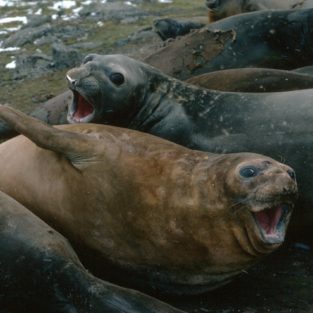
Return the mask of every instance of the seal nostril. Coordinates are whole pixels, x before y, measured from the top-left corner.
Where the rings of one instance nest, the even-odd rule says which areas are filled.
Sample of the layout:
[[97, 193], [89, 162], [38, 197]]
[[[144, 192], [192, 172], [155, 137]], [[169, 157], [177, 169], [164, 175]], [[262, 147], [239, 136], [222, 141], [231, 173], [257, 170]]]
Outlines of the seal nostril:
[[294, 180], [296, 179], [296, 176], [294, 171], [289, 169], [288, 168], [287, 172], [290, 177]]
[[73, 86], [75, 86], [77, 82], [77, 80], [76, 79], [72, 79], [69, 75], [66, 75], [66, 77], [69, 83]]

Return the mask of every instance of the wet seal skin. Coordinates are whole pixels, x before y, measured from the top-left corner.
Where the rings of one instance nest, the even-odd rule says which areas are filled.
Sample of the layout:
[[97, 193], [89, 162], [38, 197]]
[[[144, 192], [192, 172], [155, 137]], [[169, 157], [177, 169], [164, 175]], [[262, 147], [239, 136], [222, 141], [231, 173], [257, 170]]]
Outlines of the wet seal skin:
[[133, 275], [127, 277], [139, 285], [148, 285], [163, 292], [186, 293], [196, 293], [215, 288], [226, 283], [246, 268], [277, 248], [283, 243], [287, 226], [297, 193], [295, 174], [291, 168], [272, 159], [258, 154], [244, 153], [221, 155], [191, 150], [151, 135], [126, 129], [94, 124], [79, 124], [65, 125], [58, 128], [51, 127], [8, 107], [0, 106], [0, 117], [25, 136], [16, 137], [0, 145], [0, 188], [66, 236], [77, 248], [78, 256], [83, 246], [91, 256], [94, 250], [104, 262], [108, 261]]
[[283, 0], [285, 1], [277, 0], [206, 0], [205, 4], [208, 9], [208, 15], [209, 23], [234, 15], [244, 13], [255, 11], [264, 10], [274, 9], [276, 10], [313, 8], [313, 0]]
[[1, 247], [0, 251], [1, 263], [0, 277], [1, 281], [0, 290], [1, 295], [0, 300], [1, 309], [6, 309], [10, 312], [35, 312], [56, 313], [101, 313], [105, 312], [124, 313], [144, 312], [155, 313], [184, 313], [157, 300], [133, 290], [123, 288], [103, 281], [95, 277], [85, 269], [67, 240], [57, 232], [12, 198], [0, 191], [0, 241]]
[[287, 91], [303, 89], [313, 88], [313, 77], [299, 72], [264, 68], [240, 68], [236, 69], [232, 69], [216, 71], [192, 77], [185, 81], [194, 85], [209, 89], [225, 91], [240, 92], [272, 92]]
[[[295, 234], [300, 235], [303, 231], [311, 234], [313, 217], [311, 211], [313, 200], [309, 182], [313, 179], [311, 167], [313, 163], [312, 143], [313, 121], [312, 108], [313, 104], [312, 89], [286, 92], [264, 93], [236, 93], [216, 91], [199, 88], [172, 78], [145, 64], [122, 55], [88, 55], [81, 67], [70, 70], [67, 74], [71, 79], [69, 85], [75, 95], [73, 103], [69, 106], [69, 121], [77, 123], [81, 120], [97, 122], [130, 128], [150, 133], [194, 149], [215, 152], [233, 152], [250, 151], [272, 156], [275, 159], [284, 160], [297, 170], [300, 187], [300, 213], [295, 216], [293, 229]], [[89, 110], [92, 114], [84, 115]], [[89, 87], [98, 86], [95, 90]]]

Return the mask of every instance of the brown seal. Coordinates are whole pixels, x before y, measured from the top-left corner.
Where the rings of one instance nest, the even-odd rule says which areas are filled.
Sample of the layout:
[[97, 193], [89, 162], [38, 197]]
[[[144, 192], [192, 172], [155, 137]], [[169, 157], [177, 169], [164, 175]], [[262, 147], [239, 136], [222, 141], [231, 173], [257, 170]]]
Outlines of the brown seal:
[[313, 8], [313, 1], [311, 0], [253, 0], [206, 0], [205, 3], [208, 9], [208, 13], [209, 23], [234, 15], [244, 13], [255, 11], [264, 10], [270, 10], [274, 9], [279, 10], [290, 9]]
[[221, 155], [191, 150], [151, 135], [121, 128], [92, 124], [75, 124], [54, 128], [3, 105], [0, 109], [0, 117], [25, 136], [18, 136], [0, 145], [0, 188], [54, 227], [76, 245], [100, 256], [103, 263], [107, 261], [133, 274], [134, 278], [161, 290], [179, 293], [194, 293], [216, 287], [227, 282], [235, 275], [281, 245], [284, 239], [286, 228], [297, 190], [294, 173], [291, 168], [265, 156], [248, 153]]
[[185, 81], [194, 85], [209, 89], [225, 91], [240, 92], [277, 92], [313, 88], [313, 77], [309, 75], [284, 70], [260, 68], [240, 68], [236, 69], [231, 69], [212, 72], [192, 77]]
[[105, 312], [128, 313], [138, 312], [145, 313], [183, 313], [183, 312], [144, 294], [116, 286], [96, 278], [84, 268], [68, 241], [27, 209], [4, 193], [0, 191], [0, 257], [1, 261], [0, 280], [0, 303], [1, 311], [6, 308], [10, 312], [27, 312], [64, 313], [74, 313], [78, 312], [91, 313], [101, 313]]

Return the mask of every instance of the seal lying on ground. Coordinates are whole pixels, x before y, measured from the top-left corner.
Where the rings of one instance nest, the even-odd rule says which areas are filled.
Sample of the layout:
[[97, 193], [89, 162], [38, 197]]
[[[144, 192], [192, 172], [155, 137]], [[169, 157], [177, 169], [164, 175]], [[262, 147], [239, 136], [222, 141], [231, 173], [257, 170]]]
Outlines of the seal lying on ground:
[[[260, 67], [294, 68], [311, 64], [313, 52], [312, 40], [313, 36], [313, 10], [289, 10], [291, 11], [258, 12], [232, 17], [212, 24], [208, 27], [194, 32], [169, 44], [148, 57], [143, 61], [160, 69], [165, 73], [180, 79], [186, 79], [199, 74], [215, 71], [225, 68]], [[59, 112], [60, 116], [67, 111], [67, 105], [70, 101], [70, 91], [56, 98], [52, 99], [41, 107], [36, 108], [32, 115], [38, 118], [45, 120], [53, 124], [58, 124], [61, 119], [55, 112]], [[5, 125], [0, 124], [1, 138], [5, 137], [8, 130]], [[254, 25], [252, 31], [247, 25]]]
[[205, 3], [208, 9], [208, 14], [209, 22], [213, 22], [230, 16], [242, 13], [250, 12], [254, 11], [274, 9], [292, 9], [313, 8], [313, 0], [206, 0]]
[[67, 237], [76, 247], [79, 253], [83, 247], [91, 255], [95, 254], [101, 257], [102, 265], [109, 262], [133, 275], [126, 278], [136, 279], [139, 285], [149, 285], [162, 291], [181, 293], [195, 293], [214, 288], [227, 282], [238, 273], [278, 247], [283, 242], [286, 228], [297, 190], [294, 171], [289, 167], [264, 156], [247, 153], [220, 155], [191, 150], [143, 133], [96, 124], [81, 124], [67, 125], [57, 129], [2, 105], [0, 109], [0, 117], [13, 126], [19, 132], [28, 137], [20, 136], [0, 144], [0, 189], [24, 205]]
[[312, 151], [313, 115], [313, 90], [309, 89], [297, 91], [255, 94], [251, 93], [236, 93], [213, 91], [196, 87], [165, 75], [156, 69], [138, 61], [119, 55], [89, 55], [83, 65], [68, 72], [69, 84], [74, 93], [74, 100], [69, 109], [69, 122], [93, 121], [131, 128], [150, 133], [165, 138], [194, 149], [216, 152], [230, 152], [251, 151], [265, 154], [277, 159], [282, 159], [293, 166], [298, 174], [301, 194], [300, 207], [304, 210], [298, 215], [300, 223], [293, 227], [298, 235], [303, 231], [312, 231], [312, 214], [313, 196], [311, 190], [313, 155]]
[[291, 71], [273, 69], [257, 68], [241, 68], [237, 69], [231, 69], [212, 72], [192, 77], [186, 80], [186, 82], [205, 88], [217, 90], [239, 92], [269, 92], [288, 91], [293, 90], [313, 88], [313, 76], [308, 75]]
[[156, 67], [165, 73], [180, 79], [186, 79], [192, 76], [222, 69], [250, 67], [259, 67], [285, 69], [291, 69], [304, 66], [311, 65], [313, 52], [312, 42], [313, 38], [313, 8], [304, 10], [262, 11], [233, 16], [211, 24], [202, 29], [193, 32], [173, 42], [143, 60], [147, 63]]
[[125, 313], [143, 312], [156, 313], [162, 312], [167, 313], [184, 313], [181, 311], [173, 308], [155, 299], [135, 291], [122, 288], [100, 280], [85, 270], [74, 251], [69, 244], [67, 240], [20, 204], [0, 191], [0, 258], [1, 262], [0, 279], [0, 305], [1, 309], [8, 309], [15, 312], [34, 312], [57, 313], [102, 313], [106, 312]]

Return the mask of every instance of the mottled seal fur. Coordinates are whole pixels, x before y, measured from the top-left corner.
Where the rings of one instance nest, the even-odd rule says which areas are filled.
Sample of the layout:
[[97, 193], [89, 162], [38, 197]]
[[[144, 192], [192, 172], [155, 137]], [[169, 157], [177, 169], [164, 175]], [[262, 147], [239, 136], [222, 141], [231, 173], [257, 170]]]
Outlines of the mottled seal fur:
[[[298, 174], [300, 187], [300, 206], [303, 210], [301, 214], [297, 215], [293, 229], [298, 235], [303, 231], [312, 232], [312, 223], [311, 206], [313, 199], [309, 182], [313, 179], [312, 175], [313, 171], [310, 167], [313, 162], [311, 149], [312, 145], [313, 106], [312, 89], [294, 91], [256, 94], [252, 93], [236, 93], [213, 91], [199, 88], [172, 78], [145, 64], [135, 60], [131, 60], [124, 56], [109, 56], [89, 55], [82, 66], [68, 72], [77, 86], [70, 85], [76, 94], [69, 114], [73, 116], [73, 112], [78, 111], [76, 118], [84, 111], [79, 109], [79, 99], [83, 94], [86, 98], [80, 102], [93, 107], [98, 122], [131, 128], [150, 133], [189, 147], [195, 149], [216, 152], [231, 152], [250, 151], [265, 154], [277, 159], [282, 159], [293, 166]], [[123, 75], [124, 82], [117, 86], [110, 79], [110, 73], [119, 73]], [[92, 80], [96, 81], [101, 78], [95, 85], [94, 94], [90, 93], [91, 88], [84, 88], [84, 84], [90, 85]], [[81, 118], [92, 119], [92, 115]], [[96, 74], [90, 76], [91, 69]], [[86, 80], [84, 73], [89, 73]]]
[[101, 256], [103, 262], [107, 261], [133, 274], [132, 279], [137, 279], [139, 284], [151, 285], [163, 291], [182, 293], [202, 292], [225, 283], [241, 271], [278, 247], [284, 240], [286, 227], [297, 192], [294, 172], [291, 168], [264, 156], [247, 153], [220, 155], [191, 150], [148, 134], [96, 124], [76, 124], [63, 126], [57, 129], [7, 107], [0, 107], [0, 117], [13, 126], [19, 132], [28, 137], [19, 136], [0, 145], [0, 188], [66, 236], [77, 248], [82, 247]]
[[212, 72], [192, 77], [186, 80], [186, 82], [205, 88], [224, 91], [241, 92], [272, 92], [287, 91], [303, 89], [313, 88], [313, 77], [308, 75], [291, 71], [274, 69], [254, 68], [241, 68], [237, 69], [231, 69]]
[[168, 313], [184, 313], [181, 311], [173, 308], [157, 300], [136, 291], [119, 287], [96, 278], [83, 267], [73, 249], [65, 238], [12, 198], [0, 191], [0, 242], [1, 246], [0, 253], [1, 263], [0, 278], [1, 282], [0, 289], [0, 308], [15, 312], [76, 313], [101, 313], [105, 312], [126, 313], [142, 312], [157, 313], [161, 312]]

